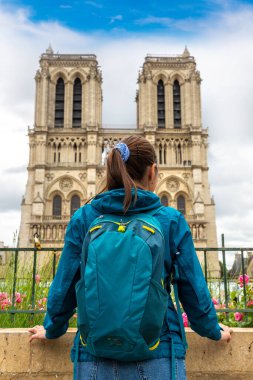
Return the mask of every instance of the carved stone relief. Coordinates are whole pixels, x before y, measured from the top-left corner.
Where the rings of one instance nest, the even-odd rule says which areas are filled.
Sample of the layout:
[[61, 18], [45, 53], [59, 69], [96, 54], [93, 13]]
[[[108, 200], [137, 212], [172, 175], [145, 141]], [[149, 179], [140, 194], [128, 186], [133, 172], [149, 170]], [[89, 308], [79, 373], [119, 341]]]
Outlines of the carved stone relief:
[[53, 180], [54, 176], [54, 174], [52, 173], [47, 173], [46, 176], [47, 180], [49, 181]]
[[79, 172], [79, 177], [81, 181], [84, 181], [87, 176], [87, 173], [85, 172], [81, 172], [80, 174]]
[[73, 186], [73, 180], [70, 178], [64, 178], [60, 180], [59, 186], [61, 189], [62, 190], [66, 192], [70, 190]]
[[191, 174], [189, 173], [183, 173], [182, 176], [186, 182], [187, 180], [188, 182], [189, 177], [190, 179]]
[[179, 188], [180, 184], [178, 183], [180, 182], [175, 179], [170, 179], [172, 180], [168, 180], [166, 184], [167, 187], [169, 191], [174, 192], [176, 192]]

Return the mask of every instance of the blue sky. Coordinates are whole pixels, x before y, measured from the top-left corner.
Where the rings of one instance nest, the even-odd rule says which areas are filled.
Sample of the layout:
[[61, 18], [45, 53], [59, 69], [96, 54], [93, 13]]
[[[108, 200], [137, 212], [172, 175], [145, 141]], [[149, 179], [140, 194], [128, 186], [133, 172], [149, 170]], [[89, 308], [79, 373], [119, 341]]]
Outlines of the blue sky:
[[[88, 32], [99, 31], [117, 33], [127, 33], [131, 32], [140, 33], [159, 33], [170, 32], [171, 35], [176, 35], [188, 33], [197, 34], [204, 27], [209, 18], [223, 11], [235, 12], [242, 7], [252, 6], [253, 1], [217, 0], [179, 0], [162, 0], [158, 1], [150, 0], [141, 1], [131, 0], [124, 1], [112, 0], [108, 1], [98, 0], [78, 0], [74, 1], [64, 0], [25, 1], [19, 0], [8, 0], [8, 7], [21, 7], [26, 9], [32, 22], [59, 22], [64, 26], [75, 30]], [[1, 3], [6, 6], [6, 2]]]

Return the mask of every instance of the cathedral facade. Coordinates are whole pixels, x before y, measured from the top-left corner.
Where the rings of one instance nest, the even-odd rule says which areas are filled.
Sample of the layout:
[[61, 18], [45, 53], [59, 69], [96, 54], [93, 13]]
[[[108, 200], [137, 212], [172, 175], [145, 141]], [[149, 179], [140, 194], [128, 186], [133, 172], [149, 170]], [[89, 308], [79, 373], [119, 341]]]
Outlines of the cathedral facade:
[[[19, 247], [28, 247], [34, 245], [34, 235], [38, 235], [44, 247], [59, 247], [63, 245], [64, 234], [70, 217], [83, 204], [103, 188], [105, 183], [106, 158], [109, 150], [120, 140], [129, 135], [140, 135], [146, 137], [155, 148], [157, 154], [159, 171], [159, 181], [155, 191], [164, 205], [176, 208], [184, 214], [189, 224], [196, 247], [217, 247], [215, 213], [215, 206], [209, 189], [207, 156], [208, 142], [208, 131], [202, 125], [201, 115], [200, 74], [196, 67], [196, 62], [186, 48], [183, 54], [175, 56], [146, 56], [142, 68], [138, 76], [138, 88], [136, 96], [137, 112], [136, 129], [106, 129], [102, 127], [102, 75], [95, 55], [54, 54], [50, 47], [41, 57], [39, 69], [36, 74], [35, 119], [34, 128], [29, 130], [29, 146], [30, 150], [27, 185], [21, 208], [21, 223], [19, 235]], [[213, 269], [217, 269], [218, 257], [212, 254]]]

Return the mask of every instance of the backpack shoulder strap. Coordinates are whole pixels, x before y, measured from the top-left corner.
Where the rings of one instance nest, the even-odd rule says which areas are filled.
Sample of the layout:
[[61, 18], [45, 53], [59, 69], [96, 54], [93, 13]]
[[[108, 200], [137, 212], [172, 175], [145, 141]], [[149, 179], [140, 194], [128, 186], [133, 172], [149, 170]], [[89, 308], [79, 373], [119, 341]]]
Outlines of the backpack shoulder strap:
[[162, 205], [153, 210], [147, 212], [147, 214], [151, 215], [152, 216], [153, 216], [163, 209], [165, 206]]
[[[172, 279], [171, 283], [172, 282], [175, 299], [177, 311], [179, 322], [183, 344], [186, 350], [188, 346], [186, 339], [185, 330], [184, 328], [182, 315], [180, 305], [178, 291], [179, 270], [178, 269], [177, 256], [175, 250], [171, 249], [170, 250], [171, 267]], [[161, 224], [163, 229], [164, 235], [166, 238], [167, 243], [169, 246], [169, 231], [168, 224], [166, 223], [159, 223]], [[161, 206], [156, 209], [151, 211], [153, 216], [166, 206]]]

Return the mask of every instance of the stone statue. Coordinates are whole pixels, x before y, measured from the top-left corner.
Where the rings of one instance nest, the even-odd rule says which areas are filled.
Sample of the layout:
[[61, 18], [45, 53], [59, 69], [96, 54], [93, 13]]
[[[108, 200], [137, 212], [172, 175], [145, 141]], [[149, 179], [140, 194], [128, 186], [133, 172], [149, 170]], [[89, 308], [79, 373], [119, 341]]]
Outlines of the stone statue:
[[107, 159], [109, 151], [110, 150], [108, 145], [104, 146], [104, 149], [102, 153], [101, 160], [101, 164], [104, 165], [106, 164]]

